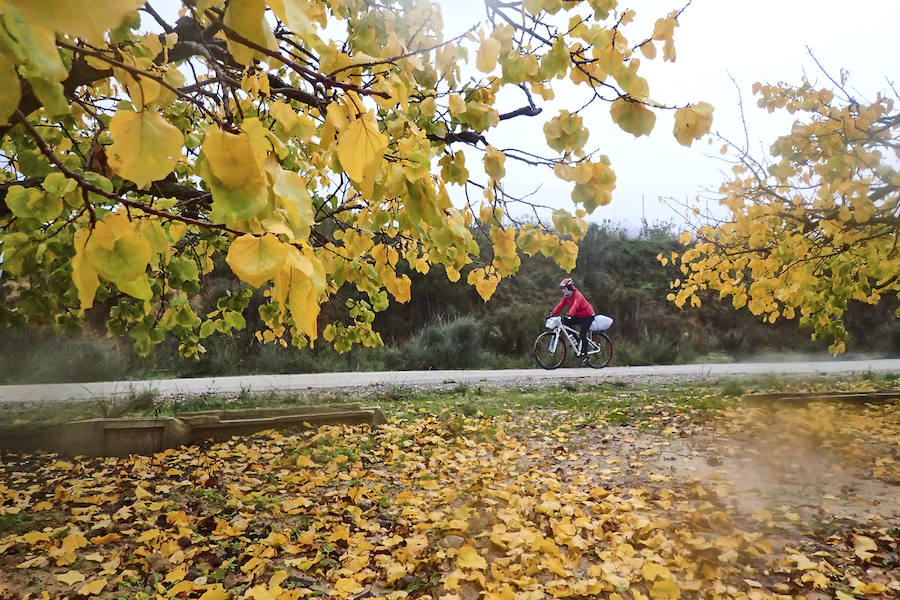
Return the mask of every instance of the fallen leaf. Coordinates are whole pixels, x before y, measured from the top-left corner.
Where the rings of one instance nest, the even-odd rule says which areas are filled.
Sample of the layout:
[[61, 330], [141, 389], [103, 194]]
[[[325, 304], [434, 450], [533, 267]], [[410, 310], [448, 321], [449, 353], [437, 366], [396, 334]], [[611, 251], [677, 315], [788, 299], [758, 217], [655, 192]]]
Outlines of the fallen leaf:
[[85, 581], [86, 579], [84, 575], [78, 571], [72, 570], [60, 575], [57, 575], [57, 579], [63, 583], [70, 586], [76, 583], [80, 583]]
[[468, 545], [461, 547], [457, 556], [457, 565], [463, 568], [482, 570], [487, 569], [487, 562], [477, 551], [473, 546]]
[[854, 552], [860, 559], [868, 561], [871, 559], [878, 550], [877, 544], [871, 538], [864, 536], [854, 535], [853, 540]]
[[92, 595], [96, 595], [103, 591], [107, 584], [107, 578], [99, 578], [83, 585], [78, 591], [78, 595], [87, 596]]

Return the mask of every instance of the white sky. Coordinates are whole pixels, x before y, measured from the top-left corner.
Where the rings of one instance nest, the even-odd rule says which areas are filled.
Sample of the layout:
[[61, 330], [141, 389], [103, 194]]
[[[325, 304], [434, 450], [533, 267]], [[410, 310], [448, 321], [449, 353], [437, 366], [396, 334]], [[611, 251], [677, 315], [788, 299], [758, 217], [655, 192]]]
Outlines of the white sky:
[[[855, 0], [851, 3], [835, 0], [692, 0], [675, 32], [676, 63], [663, 62], [661, 48], [655, 61], [642, 60], [640, 73], [649, 81], [651, 97], [664, 104], [679, 105], [703, 100], [715, 106], [713, 131], [738, 142], [743, 140], [737, 90], [727, 74], [734, 76], [742, 95], [753, 149], [764, 148], [789, 129], [792, 117], [771, 115], [757, 108], [750, 88], [755, 81], [799, 83], [804, 73], [823, 87], [830, 84], [806, 52], [807, 45], [835, 78], [842, 68], [850, 72], [849, 86], [859, 91], [859, 98], [874, 98], [877, 91], [889, 91], [887, 78], [900, 84], [900, 37], [895, 34], [900, 18], [900, 0]], [[619, 222], [635, 228], [645, 213], [648, 222], [679, 220], [679, 214], [659, 202], [660, 196], [686, 200], [718, 187], [728, 166], [716, 158], [721, 144], [698, 141], [690, 148], [681, 147], [672, 137], [673, 111], [657, 111], [656, 127], [650, 136], [636, 139], [610, 122], [608, 104], [598, 102], [582, 114], [591, 135], [588, 148], [609, 156], [618, 179], [611, 205], [597, 209], [589, 220]], [[566, 97], [573, 87], [556, 80], [557, 101], [541, 104], [545, 112], [538, 118], [523, 117], [505, 121], [486, 135], [496, 147], [516, 147], [551, 157], [555, 153], [547, 147], [541, 125], [561, 108], [577, 109], [586, 99]], [[556, 179], [550, 170], [523, 165], [508, 159], [505, 183], [511, 193], [526, 194], [540, 188], [534, 198], [537, 203], [572, 209], [569, 184]], [[632, 44], [650, 36], [655, 20], [683, 6], [687, 0], [619, 0], [619, 9], [634, 8], [638, 19], [624, 30]], [[483, 0], [440, 0], [444, 9], [445, 39], [457, 36], [485, 16]], [[500, 112], [521, 106], [523, 98], [518, 90], [502, 94]], [[172, 0], [159, 0], [156, 7], [170, 18], [180, 5]], [[471, 154], [466, 164], [474, 175], [479, 169], [471, 163], [481, 154]]]
[[[729, 75], [738, 83], [750, 132], [752, 150], [767, 147], [779, 135], [787, 133], [793, 117], [772, 115], [757, 107], [750, 88], [755, 81], [799, 83], [804, 74], [823, 87], [831, 84], [806, 52], [809, 45], [819, 61], [836, 79], [841, 68], [850, 71], [849, 85], [862, 98], [873, 99], [878, 91], [889, 91], [888, 78], [900, 85], [900, 39], [895, 32], [900, 19], [900, 2], [893, 0], [856, 0], [851, 3], [828, 0], [694, 0], [681, 17], [675, 35], [677, 62], [663, 62], [661, 48], [656, 61], [642, 60], [641, 73], [650, 83], [651, 98], [671, 106], [703, 100], [715, 106], [713, 131], [740, 143], [744, 137], [738, 105], [738, 92]], [[642, 197], [647, 221], [680, 220], [680, 215], [658, 201], [660, 196], [692, 200], [704, 190], [716, 190], [729, 166], [716, 159], [721, 143], [695, 142], [691, 149], [679, 145], [672, 136], [673, 111], [658, 111], [654, 133], [637, 139], [611, 124], [607, 104], [596, 103], [583, 114], [591, 136], [589, 147], [609, 156], [618, 179], [611, 205], [597, 209], [589, 219], [597, 222], [607, 219], [638, 227], [642, 217]], [[523, 193], [541, 185], [538, 201], [569, 208], [569, 184], [555, 180], [551, 172], [531, 167], [513, 167], [507, 159], [507, 186]], [[539, 154], [553, 154], [544, 141], [542, 129], [543, 117], [554, 116], [563, 103], [556, 103], [536, 119], [519, 118], [501, 124], [497, 131], [505, 146], [534, 147]], [[655, 20], [682, 6], [685, 0], [620, 0], [619, 7], [636, 9], [639, 18], [628, 29], [632, 44], [649, 36]], [[471, 23], [473, 15], [484, 15], [482, 0], [445, 0], [445, 36], [450, 37]], [[568, 101], [577, 108], [581, 102]]]

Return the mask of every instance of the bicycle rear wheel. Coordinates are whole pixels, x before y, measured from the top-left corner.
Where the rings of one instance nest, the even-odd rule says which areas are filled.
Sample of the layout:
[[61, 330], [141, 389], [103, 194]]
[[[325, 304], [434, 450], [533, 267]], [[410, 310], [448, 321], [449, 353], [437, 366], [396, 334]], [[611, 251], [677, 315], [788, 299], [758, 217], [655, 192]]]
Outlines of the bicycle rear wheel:
[[[566, 356], [566, 345], [562, 336], [556, 337], [556, 332], [548, 331], [539, 335], [536, 340], [534, 346], [534, 355], [537, 362], [542, 368], [549, 370], [555, 369], [562, 365]], [[555, 343], [555, 348], [550, 347]]]
[[593, 331], [589, 333], [591, 341], [599, 346], [600, 351], [586, 355], [584, 362], [585, 366], [589, 366], [593, 368], [602, 368], [607, 366], [611, 361], [613, 349], [611, 340], [603, 333]]

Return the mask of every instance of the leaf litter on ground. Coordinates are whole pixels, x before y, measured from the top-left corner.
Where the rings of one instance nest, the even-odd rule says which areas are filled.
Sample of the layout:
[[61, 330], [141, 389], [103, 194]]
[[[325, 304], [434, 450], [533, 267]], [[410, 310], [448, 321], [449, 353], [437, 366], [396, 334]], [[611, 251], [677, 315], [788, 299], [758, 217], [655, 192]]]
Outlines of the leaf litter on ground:
[[289, 435], [274, 432], [132, 458], [64, 459], [51, 455], [5, 455], [0, 470], [0, 598], [192, 598], [196, 599], [429, 598], [445, 600], [575, 598], [645, 599], [724, 598], [892, 598], [900, 594], [899, 496], [900, 414], [897, 405], [815, 403], [790, 405], [752, 404], [722, 397], [715, 388], [620, 389], [583, 387], [499, 393], [468, 389], [422, 397], [397, 398], [389, 424], [379, 428], [335, 426]]

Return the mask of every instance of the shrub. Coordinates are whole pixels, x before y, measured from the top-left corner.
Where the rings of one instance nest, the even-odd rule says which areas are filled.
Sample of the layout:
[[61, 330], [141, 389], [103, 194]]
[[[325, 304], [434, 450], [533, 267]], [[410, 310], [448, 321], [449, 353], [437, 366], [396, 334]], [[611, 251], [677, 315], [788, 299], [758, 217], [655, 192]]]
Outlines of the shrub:
[[613, 358], [613, 364], [620, 365], [641, 365], [674, 364], [692, 361], [696, 356], [696, 352], [688, 339], [674, 334], [651, 332], [645, 334], [636, 340], [626, 338], [622, 339], [613, 338], [614, 347]]
[[7, 384], [88, 382], [93, 381], [112, 381], [132, 378], [141, 374], [139, 364], [130, 349], [123, 349], [109, 339], [86, 335], [77, 337], [64, 336], [45, 330], [12, 329], [0, 331], [0, 383]]
[[390, 349], [385, 352], [385, 366], [390, 369], [403, 370], [451, 369], [476, 368], [490, 368], [498, 363], [482, 346], [481, 328], [474, 318], [466, 316], [428, 326], [418, 332], [398, 348]]

